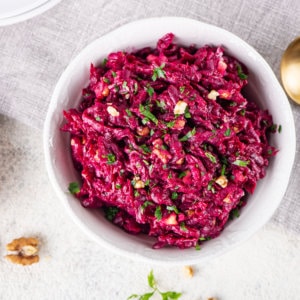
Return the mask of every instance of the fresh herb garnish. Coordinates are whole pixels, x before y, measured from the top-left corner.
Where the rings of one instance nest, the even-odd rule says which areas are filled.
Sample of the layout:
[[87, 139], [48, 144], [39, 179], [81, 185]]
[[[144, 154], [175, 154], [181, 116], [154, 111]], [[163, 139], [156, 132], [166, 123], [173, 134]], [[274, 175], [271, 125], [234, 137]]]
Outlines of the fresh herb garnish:
[[144, 211], [146, 208], [146, 207], [155, 205], [150, 201], [146, 200], [148, 201], [146, 201], [141, 205], [141, 209], [143, 213]]
[[115, 185], [116, 189], [121, 189], [122, 186], [119, 184], [117, 184]]
[[186, 171], [181, 172], [178, 176], [179, 179], [180, 177], [180, 179], [186, 176]]
[[214, 186], [213, 186], [215, 181], [213, 180], [212, 180], [208, 183], [207, 190], [212, 192], [213, 194], [215, 191]]
[[196, 130], [194, 127], [193, 129], [186, 134], [186, 135], [179, 139], [179, 141], [184, 142], [182, 141], [186, 141], [190, 138], [195, 135], [196, 131]]
[[149, 120], [150, 120], [157, 125], [158, 124], [158, 120], [150, 111], [148, 106], [143, 106], [141, 103], [139, 106], [139, 110], [141, 113], [142, 114]]
[[113, 153], [109, 153], [105, 156], [107, 159], [107, 164], [111, 165], [112, 164], [116, 161], [116, 157]]
[[188, 118], [186, 119], [191, 118], [191, 114], [190, 114], [188, 106], [187, 106], [185, 110], [184, 116], [186, 117], [184, 118]]
[[169, 211], [174, 211], [177, 215], [179, 212], [176, 206], [174, 205], [172, 206], [166, 206], [166, 209]]
[[248, 76], [244, 73], [243, 72], [242, 68], [240, 64], [237, 64], [237, 72], [240, 79], [244, 80], [248, 78]]
[[168, 128], [172, 128], [174, 126], [175, 122], [176, 121], [169, 121], [171, 122], [167, 122], [166, 125]]
[[195, 250], [199, 251], [200, 249], [201, 251], [201, 247], [198, 243], [195, 247]]
[[132, 112], [127, 108], [125, 110], [128, 116], [131, 117], [133, 116]]
[[75, 182], [71, 182], [68, 187], [68, 189], [71, 194], [75, 194], [79, 192], [80, 190], [80, 188], [79, 183]]
[[205, 156], [213, 163], [217, 163], [217, 161], [214, 155], [213, 155], [209, 152], [205, 152]]
[[278, 128], [278, 133], [281, 133], [282, 129], [282, 125], [279, 125]]
[[165, 67], [165, 63], [164, 63], [162, 64], [161, 65], [161, 66], [154, 68], [152, 78], [153, 81], [156, 81], [157, 78], [165, 78], [165, 71], [162, 69]]
[[108, 78], [104, 77], [103, 78], [103, 82], [107, 83], [108, 85], [110, 82], [110, 80]]
[[181, 222], [180, 225], [180, 229], [183, 231], [187, 231], [187, 229], [184, 222]]
[[225, 132], [224, 131], [224, 136], [226, 136], [226, 137], [230, 136], [231, 132], [230, 128], [227, 128]]
[[102, 67], [105, 67], [108, 61], [107, 57], [106, 59], [105, 57], [102, 62]]
[[224, 176], [226, 171], [226, 165], [224, 164], [223, 163], [221, 171], [221, 175]]
[[166, 108], [166, 104], [162, 99], [161, 101], [157, 100], [156, 99], [156, 103], [157, 107], [164, 109]]
[[172, 192], [171, 197], [172, 200], [176, 200], [178, 197], [178, 193], [176, 192]]
[[153, 295], [158, 293], [161, 297], [162, 300], [177, 300], [181, 297], [182, 293], [174, 292], [176, 291], [171, 291], [163, 292], [158, 289], [157, 283], [154, 277], [152, 269], [148, 275], [148, 286], [152, 289], [151, 292], [150, 292], [143, 294], [133, 294], [128, 297], [127, 300], [133, 299], [144, 300], [149, 300]]
[[152, 97], [154, 93], [154, 91], [153, 86], [152, 88], [149, 84], [146, 86], [146, 90], [149, 96]]
[[247, 166], [250, 162], [249, 160], [246, 161], [237, 159], [237, 160], [234, 161], [233, 164], [239, 166], [243, 167]]
[[157, 206], [155, 212], [155, 214], [154, 214], [157, 219], [157, 220], [161, 220], [162, 218], [162, 214], [161, 207], [159, 206]]
[[112, 206], [111, 207], [107, 207], [104, 209], [105, 215], [105, 216], [109, 221], [113, 221], [116, 215], [119, 211], [120, 210], [116, 207]]
[[146, 145], [144, 144], [139, 147], [143, 150], [143, 152], [146, 154], [151, 153], [151, 151], [149, 147]]
[[97, 116], [95, 118], [96, 121], [101, 121], [101, 117]]
[[233, 209], [230, 213], [230, 219], [238, 218], [240, 215], [239, 209], [237, 208]]

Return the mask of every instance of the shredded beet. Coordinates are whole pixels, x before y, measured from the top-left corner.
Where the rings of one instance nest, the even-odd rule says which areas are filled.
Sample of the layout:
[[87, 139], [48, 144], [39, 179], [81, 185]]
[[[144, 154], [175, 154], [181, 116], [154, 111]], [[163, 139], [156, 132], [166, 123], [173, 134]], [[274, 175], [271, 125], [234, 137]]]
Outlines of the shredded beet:
[[186, 47], [176, 44], [172, 33], [168, 33], [158, 41], [156, 48], [147, 47], [131, 53], [121, 52], [110, 53], [101, 66], [91, 65], [89, 85], [83, 89], [82, 101], [79, 107], [64, 112], [66, 123], [61, 129], [71, 134], [71, 149], [75, 167], [81, 175], [82, 181], [80, 188], [75, 194], [85, 208], [103, 208], [108, 219], [128, 232], [134, 234], [143, 233], [156, 237], [157, 241], [152, 247], [176, 246], [180, 248], [198, 247], [204, 241], [218, 236], [231, 216], [246, 204], [247, 194], [253, 193], [258, 180], [264, 177], [270, 157], [278, 151], [268, 143], [268, 132], [274, 132], [274, 124], [269, 113], [258, 108], [256, 104], [243, 96], [242, 90], [247, 84], [247, 67], [232, 57], [225, 54], [222, 47], [205, 46], [200, 48], [193, 46]]

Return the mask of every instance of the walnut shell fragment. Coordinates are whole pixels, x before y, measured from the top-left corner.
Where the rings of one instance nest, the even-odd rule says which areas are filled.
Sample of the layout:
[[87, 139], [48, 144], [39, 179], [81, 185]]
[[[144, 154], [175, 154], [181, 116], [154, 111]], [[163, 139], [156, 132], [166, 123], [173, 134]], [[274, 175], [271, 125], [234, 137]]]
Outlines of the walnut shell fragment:
[[7, 252], [8, 251], [13, 252], [13, 253], [6, 255], [5, 258], [13, 263], [17, 264], [26, 265], [30, 265], [39, 261], [38, 250], [38, 246], [39, 242], [37, 238], [28, 237], [30, 238], [20, 237], [22, 238], [14, 239], [13, 241], [6, 245]]

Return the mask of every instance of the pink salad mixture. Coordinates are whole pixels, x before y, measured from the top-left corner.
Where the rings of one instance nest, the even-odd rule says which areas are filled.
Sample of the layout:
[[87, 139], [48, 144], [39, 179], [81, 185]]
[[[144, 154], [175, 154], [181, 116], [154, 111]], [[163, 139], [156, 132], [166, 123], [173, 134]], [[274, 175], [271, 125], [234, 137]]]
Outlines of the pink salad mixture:
[[76, 183], [70, 184], [70, 189], [86, 208], [102, 208], [110, 221], [132, 234], [144, 233], [157, 239], [153, 247], [176, 246], [180, 248], [198, 247], [202, 242], [218, 236], [227, 222], [246, 202], [246, 195], [254, 192], [258, 180], [264, 177], [269, 159], [278, 151], [268, 143], [268, 133], [277, 130], [269, 113], [258, 108], [254, 102], [243, 97], [242, 90], [247, 84], [247, 68], [234, 58], [226, 55], [221, 47], [206, 46], [199, 48], [193, 46], [187, 47], [176, 44], [172, 33], [168, 33], [157, 42], [156, 48], [147, 47], [131, 53], [121, 52], [110, 53], [101, 66], [91, 65], [89, 85], [83, 89], [82, 101], [79, 107], [64, 112], [66, 123], [61, 129], [71, 134], [71, 149], [75, 167], [81, 175], [82, 181], [76, 189]]

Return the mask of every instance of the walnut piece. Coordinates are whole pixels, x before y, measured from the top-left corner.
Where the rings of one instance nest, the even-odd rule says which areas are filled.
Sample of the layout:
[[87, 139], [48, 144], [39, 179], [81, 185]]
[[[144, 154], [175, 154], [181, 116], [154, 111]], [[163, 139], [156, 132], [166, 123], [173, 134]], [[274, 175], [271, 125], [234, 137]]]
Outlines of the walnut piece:
[[192, 267], [190, 266], [185, 266], [184, 269], [185, 276], [189, 277], [189, 278], [193, 277], [194, 273], [194, 271]]
[[26, 265], [30, 265], [39, 261], [38, 250], [38, 246], [39, 242], [38, 239], [30, 237], [29, 238], [21, 237], [22, 238], [15, 239], [10, 243], [6, 245], [7, 252], [8, 251], [10, 251], [14, 253], [6, 255], [6, 259], [7, 259], [13, 263], [17, 264]]

